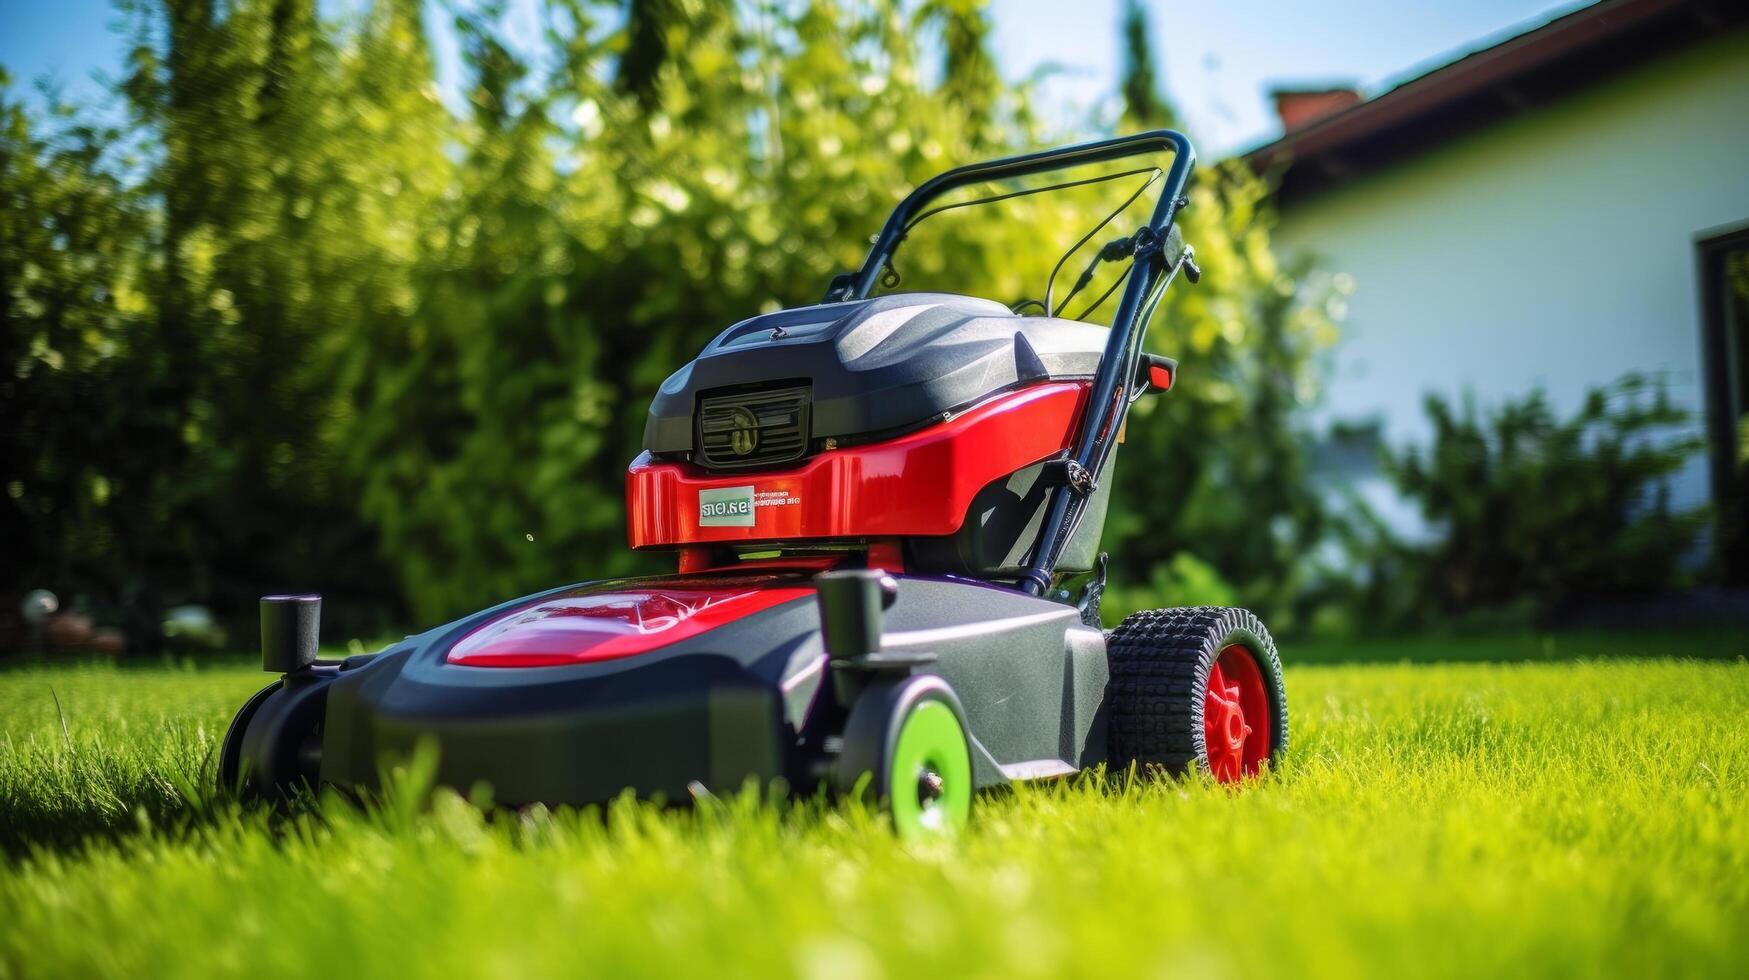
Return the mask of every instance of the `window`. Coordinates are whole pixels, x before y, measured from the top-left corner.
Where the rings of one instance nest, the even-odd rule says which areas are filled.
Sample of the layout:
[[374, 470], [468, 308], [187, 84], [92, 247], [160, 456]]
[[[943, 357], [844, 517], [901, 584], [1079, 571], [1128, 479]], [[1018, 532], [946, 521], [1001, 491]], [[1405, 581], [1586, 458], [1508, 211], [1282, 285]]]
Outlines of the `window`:
[[1727, 582], [1749, 585], [1749, 227], [1699, 242], [1702, 300], [1702, 342], [1707, 390], [1707, 408], [1715, 497], [1719, 514], [1719, 552]]

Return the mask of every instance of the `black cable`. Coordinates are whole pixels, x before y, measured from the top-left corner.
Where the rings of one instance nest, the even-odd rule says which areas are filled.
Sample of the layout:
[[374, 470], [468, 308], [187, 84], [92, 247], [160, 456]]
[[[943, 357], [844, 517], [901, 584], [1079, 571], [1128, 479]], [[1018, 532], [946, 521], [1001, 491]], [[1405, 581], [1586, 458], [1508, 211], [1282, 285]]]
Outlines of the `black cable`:
[[1123, 273], [1113, 282], [1103, 294], [1073, 319], [1085, 321], [1089, 314], [1105, 302], [1117, 288], [1125, 282], [1134, 267], [1133, 264], [1124, 269]]
[[[1166, 273], [1160, 276], [1143, 302], [1136, 322], [1138, 335], [1144, 333], [1154, 316], [1171, 281], [1181, 269], [1184, 261], [1182, 258], [1178, 266], [1169, 267]], [[1132, 404], [1144, 393], [1139, 389], [1131, 392], [1129, 399]]]
[[[1160, 168], [1154, 168], [1154, 173], [1109, 215], [1105, 215], [1105, 221], [1099, 222], [1067, 250], [1051, 269], [1051, 276], [1044, 284], [1044, 309], [1049, 310], [1054, 307], [1051, 301], [1056, 285], [1056, 271], [1063, 268], [1063, 262], [1069, 261], [1069, 255], [1074, 255], [1092, 238], [1124, 212], [1161, 177]], [[1119, 238], [1114, 242], [1107, 242], [1093, 257], [1087, 268], [1081, 269], [1081, 278], [1077, 278], [1075, 288], [1069, 290], [1069, 296], [1063, 296], [1063, 303], [1056, 303], [1053, 317], [1069, 305], [1069, 301], [1093, 281], [1093, 270], [1102, 262], [1114, 262], [1127, 254], [1133, 238]], [[1118, 252], [1111, 251], [1118, 247]]]
[[[1029, 188], [940, 206], [924, 212], [905, 225], [886, 260], [887, 269], [892, 270], [892, 260], [912, 229], [928, 218], [943, 212], [960, 208], [999, 202], [1016, 198], [1094, 184], [1146, 173], [1150, 175], [1147, 181], [1113, 214], [1109, 216], [1085, 236], [1060, 259], [1052, 274], [1052, 282], [1058, 269], [1065, 260], [1130, 204], [1156, 180], [1163, 176], [1163, 171], [1156, 167], [1144, 167], [1033, 188]], [[1049, 312], [1051, 281], [1047, 281], [1045, 309]]]
[[[1102, 262], [1115, 262], [1133, 254], [1135, 237], [1129, 236], [1112, 240], [1104, 245], [1089, 262], [1068, 293], [1052, 315], [1058, 315], [1066, 308], [1074, 296], [1091, 284], [1098, 266]], [[1049, 283], [1046, 290], [1049, 296]]]
[[1163, 173], [1158, 167], [1148, 167], [1039, 187], [1020, 190], [941, 206], [925, 212], [908, 223], [900, 235], [901, 241], [914, 228], [924, 220], [934, 215], [953, 209], [997, 202], [1025, 196], [1098, 183], [1151, 172], [1153, 176], [1143, 185], [1144, 189]]
[[[1051, 315], [1056, 315], [1080, 289], [1085, 287], [1090, 280], [1092, 271], [1103, 255], [1104, 249], [1089, 265], [1076, 285], [1061, 304], [1053, 304], [1054, 281], [1063, 264], [1101, 230], [1125, 210], [1164, 173], [1157, 168], [1151, 168], [1151, 176], [1115, 210], [1109, 214], [1060, 257], [1047, 281], [1045, 304], [1047, 310], [1056, 310]], [[1140, 169], [1113, 176], [1129, 176], [1149, 170]]]

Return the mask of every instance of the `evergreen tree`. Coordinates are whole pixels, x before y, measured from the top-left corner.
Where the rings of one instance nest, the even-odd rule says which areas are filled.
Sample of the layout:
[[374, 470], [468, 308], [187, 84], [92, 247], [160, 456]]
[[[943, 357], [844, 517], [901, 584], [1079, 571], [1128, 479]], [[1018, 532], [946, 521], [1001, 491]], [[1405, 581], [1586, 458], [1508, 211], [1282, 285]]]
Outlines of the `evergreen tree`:
[[1178, 126], [1176, 114], [1163, 94], [1152, 46], [1150, 18], [1141, 0], [1125, 0], [1120, 30], [1123, 53], [1123, 67], [1120, 85], [1123, 107], [1123, 122], [1136, 129], [1174, 128]]
[[[109, 149], [122, 143], [122, 133], [108, 126], [35, 120], [7, 90], [8, 78], [0, 69], [0, 285], [0, 474], [0, 537], [7, 557], [0, 565], [0, 594], [10, 611], [23, 591], [49, 586], [74, 603], [117, 594], [138, 553], [149, 509], [131, 505], [131, 482], [150, 470], [151, 460], [136, 453], [141, 431], [157, 428], [145, 401], [146, 373], [158, 366], [147, 289], [155, 229], [149, 201], [113, 172]], [[66, 120], [73, 110], [57, 105], [50, 120]]]
[[621, 91], [630, 94], [643, 109], [649, 111], [657, 106], [659, 74], [669, 59], [667, 31], [680, 20], [680, 7], [675, 0], [626, 0], [622, 51], [619, 57], [616, 73], [616, 83]]
[[943, 94], [964, 109], [971, 132], [973, 146], [983, 146], [1000, 138], [994, 127], [1001, 82], [989, 45], [993, 29], [985, 0], [935, 0], [934, 13], [941, 26]]
[[[329, 589], [378, 608], [394, 600], [367, 527], [358, 522], [337, 439], [347, 416], [330, 364], [335, 324], [359, 325], [399, 287], [380, 245], [421, 209], [407, 155], [438, 152], [415, 131], [431, 122], [435, 101], [417, 96], [430, 77], [422, 40], [384, 43], [383, 33], [407, 30], [408, 3], [388, 0], [368, 11], [354, 34], [320, 22], [314, 0], [242, 0], [219, 7], [203, 0], [170, 0], [136, 10], [141, 42], [124, 88], [132, 114], [153, 144], [153, 162], [142, 188], [162, 202], [162, 259], [147, 286], [156, 334], [139, 352], [150, 361], [136, 374], [145, 411], [132, 413], [131, 451], [117, 455], [113, 511], [139, 529], [123, 537], [115, 563], [128, 580], [103, 587], [138, 615], [131, 629], [136, 647], [151, 646], [157, 614], [166, 606], [197, 600], [242, 613], [262, 589]], [[355, 44], [373, 55], [368, 88], [347, 47]], [[332, 615], [344, 626], [350, 609], [342, 602]]]

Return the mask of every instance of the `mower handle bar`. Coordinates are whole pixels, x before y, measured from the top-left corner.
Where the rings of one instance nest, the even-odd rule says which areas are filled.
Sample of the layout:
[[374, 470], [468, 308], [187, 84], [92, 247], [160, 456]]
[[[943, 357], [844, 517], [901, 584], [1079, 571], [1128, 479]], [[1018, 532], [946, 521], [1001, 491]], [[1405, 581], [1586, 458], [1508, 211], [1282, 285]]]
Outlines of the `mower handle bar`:
[[1174, 130], [1154, 131], [1069, 146], [961, 167], [935, 176], [908, 195], [889, 217], [860, 270], [836, 281], [828, 301], [865, 299], [921, 209], [945, 193], [972, 183], [1018, 177], [1168, 150], [1174, 154], [1162, 190], [1147, 224], [1130, 237], [1131, 267], [1072, 443], [1065, 454], [1048, 462], [1043, 475], [1050, 487], [1047, 509], [1017, 587], [1039, 597], [1053, 588], [1058, 563], [1104, 473], [1128, 412], [1149, 319], [1155, 304], [1173, 276], [1182, 271], [1193, 281], [1201, 277], [1189, 247], [1173, 225], [1177, 211], [1187, 200], [1183, 195], [1196, 160], [1189, 139]]
[[1173, 130], [1157, 130], [965, 166], [936, 176], [909, 194], [889, 217], [860, 270], [835, 285], [832, 300], [866, 299], [892, 254], [923, 207], [949, 191], [973, 183], [1024, 176], [1168, 150], [1174, 154], [1162, 190], [1147, 224], [1130, 237], [1131, 265], [1074, 438], [1064, 455], [1047, 462], [1043, 478], [1051, 485], [1046, 511], [1017, 587], [1033, 595], [1043, 596], [1055, 585], [1057, 565], [1104, 473], [1128, 413], [1149, 317], [1160, 294], [1179, 270], [1192, 279], [1201, 278], [1190, 250], [1173, 224], [1196, 160], [1189, 139]]
[[1026, 176], [1169, 150], [1174, 156], [1149, 227], [1162, 236], [1170, 224], [1196, 158], [1189, 139], [1176, 131], [1162, 129], [1056, 148], [963, 166], [937, 175], [913, 190], [892, 212], [863, 263], [843, 289], [834, 291], [833, 300], [855, 300], [868, 298], [882, 271], [923, 208], [950, 191], [972, 184]]

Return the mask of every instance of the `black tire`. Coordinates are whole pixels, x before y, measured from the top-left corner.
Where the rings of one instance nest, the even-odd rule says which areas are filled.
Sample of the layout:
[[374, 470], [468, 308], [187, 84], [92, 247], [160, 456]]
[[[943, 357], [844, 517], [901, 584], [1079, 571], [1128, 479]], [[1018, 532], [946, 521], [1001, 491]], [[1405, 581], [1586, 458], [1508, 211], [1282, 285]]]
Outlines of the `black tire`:
[[220, 787], [245, 799], [287, 800], [316, 784], [319, 774], [320, 752], [327, 688], [325, 681], [293, 675], [293, 680], [272, 683], [249, 699], [234, 717], [221, 748], [217, 775]]
[[1256, 616], [1244, 609], [1208, 606], [1140, 611], [1129, 616], [1107, 636], [1110, 676], [1108, 691], [1109, 771], [1120, 775], [1134, 766], [1139, 775], [1181, 775], [1192, 771], [1211, 772], [1204, 728], [1204, 698], [1212, 666], [1228, 647], [1237, 645], [1249, 652], [1260, 676], [1269, 722], [1267, 761], [1273, 763], [1288, 745], [1288, 718], [1280, 659], [1271, 636]]
[[222, 791], [242, 795], [245, 791], [242, 763], [244, 733], [264, 702], [282, 687], [281, 682], [275, 681], [251, 696], [234, 716], [221, 743], [217, 771], [217, 784]]

